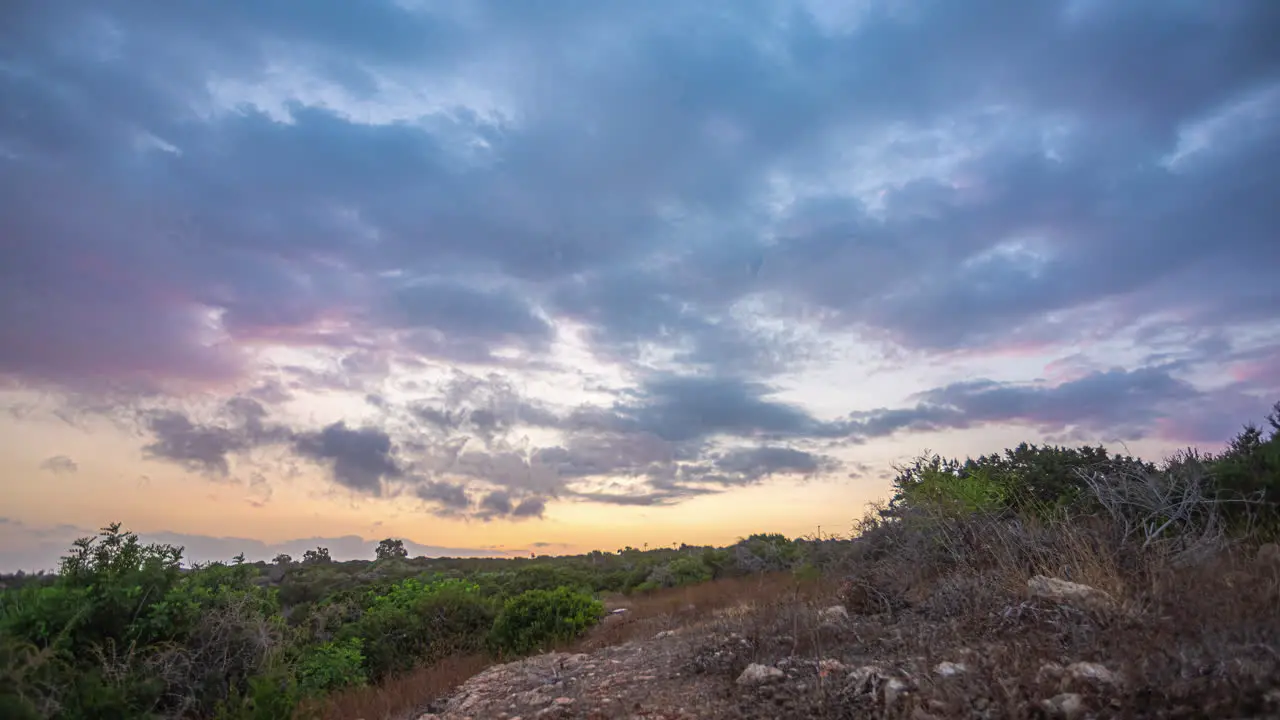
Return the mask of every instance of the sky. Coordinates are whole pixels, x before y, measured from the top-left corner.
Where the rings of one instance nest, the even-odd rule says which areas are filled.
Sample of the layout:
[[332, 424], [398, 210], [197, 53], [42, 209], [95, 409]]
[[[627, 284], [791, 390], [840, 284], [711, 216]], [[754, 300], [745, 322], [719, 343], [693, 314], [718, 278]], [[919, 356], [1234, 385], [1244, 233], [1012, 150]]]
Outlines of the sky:
[[732, 541], [753, 532], [847, 533], [869, 503], [889, 496], [892, 466], [928, 450], [963, 458], [1025, 441], [1103, 445], [1157, 459], [1188, 445], [1213, 450], [1280, 400], [1280, 7], [1274, 0], [846, 0], [440, 2], [436, 0], [15, 1], [0, 13], [0, 569], [52, 567], [72, 540], [116, 520], [149, 539], [182, 544], [197, 561], [328, 546], [336, 557], [370, 557], [379, 538], [404, 537], [414, 555], [525, 554]]

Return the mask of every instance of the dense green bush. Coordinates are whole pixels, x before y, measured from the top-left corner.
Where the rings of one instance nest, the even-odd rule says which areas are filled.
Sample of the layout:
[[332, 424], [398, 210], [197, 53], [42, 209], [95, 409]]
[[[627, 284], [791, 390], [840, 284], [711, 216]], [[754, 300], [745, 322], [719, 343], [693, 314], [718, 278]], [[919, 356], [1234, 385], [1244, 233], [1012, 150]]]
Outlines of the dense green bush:
[[248, 691], [250, 683], [283, 648], [283, 625], [273, 593], [253, 583], [253, 567], [216, 564], [185, 573], [180, 567], [181, 549], [163, 545], [142, 545], [136, 536], [112, 524], [94, 538], [79, 539], [62, 563], [58, 579], [51, 585], [30, 587], [0, 595], [0, 633], [8, 647], [32, 647], [43, 661], [27, 670], [14, 693], [58, 716], [71, 718], [144, 717], [157, 713], [207, 716]]
[[712, 572], [699, 556], [686, 556], [678, 557], [663, 565], [657, 566], [650, 571], [646, 581], [635, 589], [644, 591], [689, 585], [707, 581], [712, 578]]
[[[1268, 417], [1269, 432], [1249, 424], [1228, 445], [1222, 453], [1204, 458], [1217, 483], [1220, 494], [1231, 500], [1244, 498], [1256, 500], [1268, 508], [1271, 517], [1280, 506], [1280, 403], [1276, 403]], [[1237, 503], [1228, 503], [1226, 509], [1234, 522], [1243, 523], [1252, 519], [1246, 517], [1245, 507]], [[1268, 526], [1265, 531], [1274, 536], [1280, 532], [1280, 527]]]
[[584, 593], [563, 587], [552, 590], [531, 590], [508, 600], [495, 620], [490, 637], [491, 647], [504, 654], [522, 654], [545, 648], [557, 642], [565, 642], [580, 636], [603, 616], [604, 604]]
[[1000, 454], [985, 455], [960, 461], [927, 454], [898, 469], [893, 481], [894, 493], [885, 514], [893, 516], [911, 508], [957, 511], [1024, 512], [1045, 517], [1089, 501], [1080, 472], [1152, 472], [1156, 469], [1153, 465], [1130, 457], [1109, 454], [1104, 448], [1086, 446], [1071, 448], [1023, 443]]
[[343, 641], [330, 641], [308, 648], [303, 654], [297, 668], [297, 677], [300, 690], [309, 695], [315, 695], [341, 688], [366, 684], [364, 664], [365, 660], [362, 650], [363, 641], [359, 638], [349, 638]]
[[370, 592], [366, 597], [366, 606], [358, 619], [340, 628], [337, 635], [340, 640], [358, 639], [363, 643], [364, 665], [370, 680], [378, 680], [394, 672], [407, 670], [422, 662], [429, 662], [455, 652], [479, 649], [495, 615], [492, 603], [481, 594], [476, 584], [458, 580], [445, 580], [426, 583], [413, 578], [394, 585], [384, 593]]
[[928, 517], [941, 511], [955, 515], [981, 513], [1042, 519], [1104, 513], [1152, 543], [1167, 534], [1232, 532], [1280, 536], [1280, 402], [1268, 418], [1269, 432], [1248, 424], [1218, 455], [1189, 450], [1176, 454], [1160, 466], [1127, 456], [1112, 455], [1100, 447], [1068, 448], [1023, 444], [1004, 452], [960, 461], [927, 454], [898, 469], [894, 497], [883, 514], [886, 519]]

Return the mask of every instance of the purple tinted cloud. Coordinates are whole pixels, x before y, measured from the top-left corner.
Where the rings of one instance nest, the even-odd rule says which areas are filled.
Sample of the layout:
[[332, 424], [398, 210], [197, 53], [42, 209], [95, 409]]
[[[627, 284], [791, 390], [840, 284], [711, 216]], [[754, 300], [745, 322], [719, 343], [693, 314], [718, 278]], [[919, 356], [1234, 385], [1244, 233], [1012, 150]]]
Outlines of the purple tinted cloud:
[[[539, 516], [547, 498], [602, 495], [568, 483], [624, 470], [646, 480], [634, 497], [664, 502], [726, 484], [831, 468], [819, 444], [1000, 423], [1110, 437], [1222, 440], [1228, 411], [1254, 415], [1280, 387], [1277, 367], [1280, 167], [1280, 5], [1264, 0], [1224, 3], [920, 2], [899, 13], [871, 2], [853, 26], [833, 27], [800, 3], [476, 3], [461, 9], [377, 0], [366, 5], [226, 2], [180, 11], [136, 0], [24, 4], [0, 30], [0, 377], [14, 386], [82, 391], [243, 391], [272, 406], [303, 392], [355, 392], [388, 418], [397, 412], [376, 385], [398, 369], [454, 366], [474, 372], [560, 369], [552, 351], [569, 327], [580, 327], [587, 352], [634, 380], [613, 402], [556, 410], [508, 396], [420, 404], [411, 418], [432, 442], [383, 426], [282, 427], [246, 405], [206, 423], [172, 411], [147, 415], [148, 454], [209, 475], [228, 475], [232, 459], [271, 445], [324, 465], [338, 485], [377, 495], [393, 480], [439, 509]], [[850, 416], [832, 421], [776, 397], [777, 379], [846, 338], [873, 340], [924, 361], [1026, 350], [1067, 357], [1089, 343], [1125, 340], [1143, 362], [1087, 357], [1071, 377], [1050, 383], [968, 382], [926, 390], [902, 406], [873, 410], [849, 397]], [[279, 345], [339, 356], [332, 369], [283, 365], [266, 378], [260, 350]], [[465, 481], [481, 474], [497, 487], [467, 495], [457, 478], [414, 476], [415, 463], [438, 470], [445, 456]], [[522, 426], [563, 433], [556, 445], [517, 451], [503, 445]], [[1214, 342], [1181, 350], [1142, 334], [1158, 323], [1165, 335]], [[1192, 381], [1217, 372], [1232, 384], [1209, 391]], [[431, 443], [475, 439], [450, 456]], [[789, 331], [802, 323], [819, 328], [812, 339]], [[756, 321], [763, 306], [780, 330]]]

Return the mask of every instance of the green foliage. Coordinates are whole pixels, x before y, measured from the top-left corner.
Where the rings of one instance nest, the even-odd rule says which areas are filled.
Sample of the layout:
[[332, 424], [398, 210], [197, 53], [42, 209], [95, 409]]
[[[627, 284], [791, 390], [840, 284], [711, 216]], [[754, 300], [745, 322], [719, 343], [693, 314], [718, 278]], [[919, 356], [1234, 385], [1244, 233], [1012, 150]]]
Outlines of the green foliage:
[[725, 576], [731, 566], [731, 556], [727, 550], [715, 548], [707, 548], [702, 551], [701, 559], [703, 565], [707, 568], [711, 575], [711, 579], [718, 579]]
[[728, 549], [737, 573], [742, 574], [785, 571], [792, 568], [800, 557], [798, 547], [784, 535], [773, 533], [757, 533], [739, 541]]
[[651, 570], [645, 582], [636, 589], [647, 590], [683, 586], [707, 581], [712, 578], [712, 571], [703, 561], [701, 557], [685, 555], [674, 559], [667, 563], [656, 567]]
[[364, 666], [365, 658], [362, 650], [363, 640], [354, 637], [341, 641], [329, 641], [307, 649], [298, 664], [297, 675], [299, 688], [304, 694], [314, 695], [346, 687], [364, 685], [366, 681]]
[[78, 540], [63, 561], [57, 581], [0, 596], [0, 632], [6, 643], [33, 648], [47, 658], [37, 672], [27, 672], [16, 691], [30, 702], [60, 707], [59, 716], [71, 718], [128, 717], [177, 713], [204, 716], [246, 689], [277, 648], [284, 625], [273, 593], [251, 582], [257, 573], [253, 566], [216, 564], [190, 571], [180, 569], [181, 549], [163, 545], [143, 545], [135, 535], [111, 524], [96, 537]]
[[493, 648], [505, 654], [524, 654], [548, 647], [553, 643], [569, 641], [579, 636], [599, 621], [604, 612], [603, 604], [589, 595], [562, 586], [554, 590], [532, 590], [507, 600], [494, 622], [490, 640]]
[[592, 598], [596, 592], [685, 585], [714, 578], [790, 567], [802, 561], [801, 546], [780, 535], [754, 535], [730, 549], [678, 546], [561, 558], [406, 558], [395, 541], [382, 543], [377, 561], [334, 562], [325, 547], [307, 551], [300, 563], [283, 554], [270, 562], [249, 563], [240, 555], [231, 561], [183, 569], [181, 548], [143, 543], [114, 524], [95, 537], [77, 541], [55, 575], [7, 576], [0, 587], [0, 717], [110, 718], [177, 717], [244, 719], [288, 717], [302, 700], [341, 688], [375, 681], [455, 652], [473, 652], [488, 647], [503, 653], [524, 652], [578, 636], [598, 620], [604, 606]]
[[[1269, 433], [1253, 425], [1248, 425], [1231, 441], [1223, 452], [1216, 456], [1208, 456], [1205, 460], [1216, 482], [1219, 494], [1229, 499], [1248, 498], [1259, 500], [1267, 505], [1273, 513], [1280, 505], [1280, 401], [1268, 416]], [[1238, 505], [1226, 505], [1234, 520], [1242, 521], [1243, 508]]]
[[304, 696], [293, 674], [284, 665], [273, 665], [249, 681], [247, 690], [243, 692], [238, 691], [216, 706], [211, 716], [217, 720], [272, 720], [293, 717], [300, 701]]
[[388, 538], [381, 541], [375, 551], [376, 559], [381, 561], [397, 559], [403, 559], [408, 557], [408, 552], [404, 546], [404, 540]]
[[330, 564], [332, 560], [328, 549], [323, 547], [318, 547], [313, 550], [308, 550], [303, 553], [302, 563], [307, 565]]
[[366, 597], [366, 606], [358, 619], [340, 628], [337, 637], [342, 640], [359, 639], [363, 644], [365, 670], [370, 679], [378, 680], [394, 672], [407, 670], [422, 662], [434, 661], [451, 653], [480, 648], [485, 631], [492, 625], [494, 617], [493, 607], [489, 600], [482, 596], [476, 584], [458, 580], [444, 580], [428, 583], [410, 579], [394, 585], [384, 593], [370, 592]]
[[914, 507], [926, 508], [947, 514], [969, 514], [981, 512], [998, 512], [1006, 507], [1010, 494], [1007, 487], [1000, 481], [995, 479], [990, 467], [978, 466], [963, 472], [930, 466], [920, 468], [916, 481], [902, 489], [905, 502]]
[[1005, 510], [1031, 513], [1043, 517], [1089, 501], [1079, 473], [1089, 471], [1113, 471], [1144, 472], [1155, 471], [1154, 466], [1133, 458], [1110, 454], [1102, 447], [1069, 448], [1023, 443], [1000, 454], [985, 455], [960, 461], [925, 454], [908, 465], [897, 468], [898, 473], [893, 482], [895, 493], [887, 511], [888, 516], [899, 515], [910, 509], [945, 509], [952, 512], [999, 512]]

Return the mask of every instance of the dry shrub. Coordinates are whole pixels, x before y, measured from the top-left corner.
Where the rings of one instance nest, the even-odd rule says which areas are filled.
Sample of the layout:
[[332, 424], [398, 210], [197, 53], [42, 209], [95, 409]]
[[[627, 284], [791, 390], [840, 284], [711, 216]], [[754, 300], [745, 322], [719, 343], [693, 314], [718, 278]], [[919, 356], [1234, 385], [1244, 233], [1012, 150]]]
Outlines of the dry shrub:
[[[1280, 686], [1280, 564], [1254, 558], [1245, 541], [1229, 542], [1199, 515], [1191, 538], [1135, 530], [1107, 514], [1053, 520], [991, 515], [946, 516], [910, 511], [891, 521], [872, 516], [856, 550], [858, 566], [841, 587], [841, 598], [853, 615], [857, 647], [822, 648], [829, 655], [898, 666], [913, 679], [913, 705], [938, 717], [1035, 717], [1041, 701], [1065, 689], [1082, 692], [1087, 710], [1102, 716], [1163, 717], [1237, 717], [1280, 710], [1274, 689]], [[1115, 599], [1114, 607], [1085, 609], [1027, 596], [1027, 580], [1034, 575], [1046, 575], [1101, 589]], [[1099, 663], [1125, 679], [1122, 688], [1065, 682], [1051, 668], [1081, 661]], [[804, 712], [813, 717], [851, 717], [862, 711], [830, 692]], [[930, 670], [939, 661], [962, 662], [969, 668], [963, 676], [942, 680]]]

